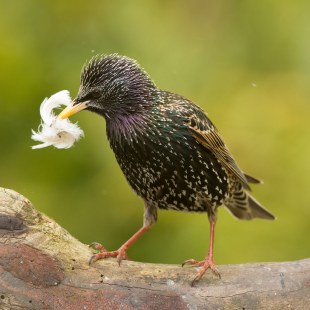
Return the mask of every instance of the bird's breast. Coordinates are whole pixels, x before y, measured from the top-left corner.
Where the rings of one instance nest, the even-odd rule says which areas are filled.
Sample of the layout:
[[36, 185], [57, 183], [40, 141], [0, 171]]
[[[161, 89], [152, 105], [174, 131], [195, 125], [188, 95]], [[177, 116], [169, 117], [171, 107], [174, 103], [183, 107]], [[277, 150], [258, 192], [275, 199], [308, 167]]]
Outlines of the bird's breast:
[[110, 143], [119, 164], [127, 180], [136, 193], [145, 200], [151, 202], [160, 208], [181, 210], [188, 211], [207, 211], [207, 207], [211, 204], [216, 205], [222, 204], [227, 197], [228, 179], [226, 171], [214, 156], [207, 150], [198, 144], [188, 131], [183, 131], [179, 128], [157, 128], [156, 127], [143, 131], [129, 131], [119, 139], [109, 137]]

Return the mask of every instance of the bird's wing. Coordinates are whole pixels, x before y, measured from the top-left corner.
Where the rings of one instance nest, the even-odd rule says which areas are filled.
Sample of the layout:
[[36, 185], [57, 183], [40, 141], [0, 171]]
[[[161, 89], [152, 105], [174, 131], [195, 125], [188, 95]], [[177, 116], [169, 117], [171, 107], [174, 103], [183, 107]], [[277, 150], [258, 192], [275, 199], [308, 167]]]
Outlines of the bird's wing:
[[189, 119], [187, 124], [189, 130], [197, 141], [203, 146], [213, 153], [226, 169], [240, 181], [245, 189], [250, 190], [247, 179], [243, 172], [241, 171], [225, 144], [214, 125], [204, 115], [205, 120], [199, 120], [194, 113]]
[[169, 100], [169, 109], [167, 108], [165, 112], [169, 114], [169, 118], [177, 123], [179, 122], [179, 118], [182, 117], [184, 124], [188, 129], [191, 134], [196, 140], [200, 144], [211, 152], [219, 160], [226, 170], [238, 179], [241, 183], [244, 189], [250, 190], [248, 183], [259, 183], [259, 180], [246, 175], [241, 171], [228, 149], [213, 123], [209, 119], [203, 110], [189, 100], [181, 96], [166, 92]]

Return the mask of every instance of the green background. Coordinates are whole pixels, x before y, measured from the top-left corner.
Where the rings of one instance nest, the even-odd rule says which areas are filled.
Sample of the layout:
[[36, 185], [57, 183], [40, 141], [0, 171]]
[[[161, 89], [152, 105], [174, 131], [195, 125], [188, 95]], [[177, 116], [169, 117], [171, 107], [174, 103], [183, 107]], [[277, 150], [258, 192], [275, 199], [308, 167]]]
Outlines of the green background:
[[[94, 54], [116, 52], [135, 58], [149, 73], [160, 88], [184, 95], [203, 107], [222, 134], [242, 170], [265, 181], [263, 186], [253, 186], [254, 195], [261, 203], [278, 217], [277, 221], [254, 220], [249, 222], [236, 220], [224, 209], [220, 209], [215, 242], [215, 259], [218, 264], [264, 261], [280, 261], [300, 259], [310, 256], [310, 210], [309, 201], [310, 179], [310, 132], [309, 128], [310, 100], [310, 5], [308, 0], [290, 1], [234, 1], [230, 0], [202, 1], [30, 1], [0, 1], [0, 119], [0, 186], [16, 190], [31, 200], [38, 209], [54, 219], [85, 244], [96, 240], [111, 250], [116, 248], [142, 225], [143, 202], [128, 187], [105, 137], [105, 121], [92, 113], [82, 112], [72, 118], [85, 132], [85, 138], [69, 150], [45, 149], [32, 151], [31, 129], [37, 129], [39, 122], [39, 106], [44, 98], [66, 88], [75, 96], [79, 86], [79, 76], [82, 65]], [[188, 258], [202, 259], [207, 252], [209, 229], [207, 215], [161, 211], [157, 225], [128, 252], [131, 259], [148, 262], [179, 263]]]

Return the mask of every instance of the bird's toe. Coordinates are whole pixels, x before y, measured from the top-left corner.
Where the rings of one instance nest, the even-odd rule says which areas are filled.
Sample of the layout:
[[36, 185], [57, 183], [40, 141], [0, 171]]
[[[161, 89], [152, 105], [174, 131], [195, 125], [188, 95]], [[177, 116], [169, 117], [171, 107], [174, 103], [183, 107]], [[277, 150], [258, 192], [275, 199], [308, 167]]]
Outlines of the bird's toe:
[[93, 243], [89, 244], [89, 247], [99, 251], [103, 252], [107, 251], [100, 243], [96, 242], [91, 242]]

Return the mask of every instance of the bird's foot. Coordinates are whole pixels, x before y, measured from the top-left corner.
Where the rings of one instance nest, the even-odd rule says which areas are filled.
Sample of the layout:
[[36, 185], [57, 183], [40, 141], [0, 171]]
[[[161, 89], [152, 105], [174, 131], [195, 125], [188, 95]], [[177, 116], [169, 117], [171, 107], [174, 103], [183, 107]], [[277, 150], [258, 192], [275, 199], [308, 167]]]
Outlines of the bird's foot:
[[212, 257], [208, 257], [208, 255], [205, 260], [201, 261], [197, 261], [193, 259], [191, 259], [187, 260], [182, 263], [182, 267], [185, 265], [191, 265], [197, 267], [202, 267], [200, 271], [197, 273], [195, 277], [191, 283], [191, 286], [193, 286], [197, 283], [199, 282], [199, 281], [208, 269], [212, 269], [211, 270], [214, 274], [220, 278], [221, 278], [221, 276], [217, 268], [217, 267], [213, 261]]
[[122, 260], [127, 260], [128, 258], [126, 251], [127, 250], [125, 246], [121, 246], [118, 250], [114, 251], [108, 251], [100, 244], [96, 242], [94, 242], [89, 246], [99, 251], [100, 252], [95, 254], [90, 258], [89, 263], [90, 264], [91, 264], [98, 260], [110, 257], [116, 257], [117, 259], [119, 266]]

